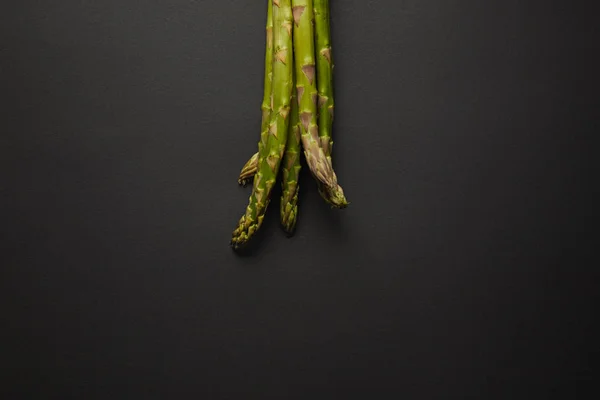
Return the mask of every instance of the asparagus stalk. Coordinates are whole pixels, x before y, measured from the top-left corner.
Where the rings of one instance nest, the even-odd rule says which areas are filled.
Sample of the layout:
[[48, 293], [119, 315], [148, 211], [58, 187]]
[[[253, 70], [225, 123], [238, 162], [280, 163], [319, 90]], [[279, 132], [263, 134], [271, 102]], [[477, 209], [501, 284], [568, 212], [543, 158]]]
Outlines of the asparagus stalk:
[[[267, 0], [267, 13], [266, 30], [265, 51], [264, 86], [263, 97], [261, 107], [262, 115], [261, 128], [261, 132], [265, 132], [268, 128], [271, 105], [271, 95], [273, 68], [272, 64], [273, 60], [273, 5], [272, 0]], [[258, 153], [255, 153], [246, 163], [242, 169], [237, 182], [241, 185], [246, 186], [252, 179], [257, 170], [258, 158]]]
[[[314, 0], [315, 24], [315, 40], [317, 63], [318, 105], [318, 120], [320, 144], [329, 161], [333, 165], [331, 156], [333, 143], [332, 136], [332, 131], [334, 116], [333, 65], [330, 29], [330, 23], [329, 0]], [[318, 185], [319, 192], [323, 198], [328, 199], [330, 196], [328, 192], [328, 188], [322, 184]]]
[[298, 213], [298, 204], [299, 176], [301, 168], [300, 160], [301, 156], [300, 132], [298, 110], [298, 106], [294, 89], [292, 94], [289, 129], [285, 152], [281, 167], [283, 175], [282, 184], [282, 193], [280, 205], [280, 220], [283, 228], [288, 235], [294, 234]]
[[299, 115], [301, 131], [301, 138], [306, 160], [312, 174], [322, 186], [321, 194], [325, 200], [335, 207], [342, 208], [348, 205], [341, 187], [337, 181], [337, 177], [332, 167], [331, 161], [324, 152], [320, 141], [317, 120], [317, 108], [318, 92], [316, 86], [316, 80], [315, 47], [313, 23], [314, 19], [313, 0], [292, 0], [292, 6], [295, 25], [293, 40], [294, 44], [297, 98], [299, 109]]
[[318, 107], [318, 117], [319, 135], [322, 147], [327, 157], [331, 158], [332, 147], [333, 143], [331, 135], [332, 131], [334, 108], [333, 79], [333, 65], [331, 49], [329, 4], [329, 0], [314, 0], [315, 24], [315, 42], [317, 58]]
[[288, 135], [290, 104], [293, 80], [291, 64], [293, 47], [292, 42], [292, 9], [290, 0], [272, 0], [273, 28], [273, 50], [271, 100], [267, 129], [261, 133], [261, 138], [259, 146], [257, 170], [253, 182], [253, 188], [245, 214], [240, 219], [232, 237], [231, 244], [234, 249], [240, 248], [250, 240], [262, 224], [266, 210], [270, 201], [272, 190], [274, 186], [285, 149]]

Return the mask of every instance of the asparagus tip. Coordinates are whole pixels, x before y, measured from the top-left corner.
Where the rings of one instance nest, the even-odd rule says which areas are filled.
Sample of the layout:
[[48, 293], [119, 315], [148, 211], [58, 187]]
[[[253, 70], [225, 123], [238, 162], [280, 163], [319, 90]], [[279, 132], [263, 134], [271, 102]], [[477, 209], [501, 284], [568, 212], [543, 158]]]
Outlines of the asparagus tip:
[[297, 218], [297, 209], [299, 208], [295, 204], [290, 212], [282, 215], [281, 226], [287, 237], [291, 237], [294, 235], [296, 226]]
[[332, 208], [341, 209], [347, 208], [351, 204], [345, 197], [343, 190], [338, 184], [334, 187], [323, 187], [319, 186], [319, 192], [322, 197], [326, 202], [330, 204]]

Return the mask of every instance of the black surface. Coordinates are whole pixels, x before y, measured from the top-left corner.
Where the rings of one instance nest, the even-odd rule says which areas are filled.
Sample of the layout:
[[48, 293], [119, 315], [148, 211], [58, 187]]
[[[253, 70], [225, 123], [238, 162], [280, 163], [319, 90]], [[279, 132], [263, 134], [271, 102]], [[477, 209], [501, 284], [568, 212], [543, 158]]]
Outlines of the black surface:
[[336, 398], [479, 399], [581, 398], [596, 352], [591, 342], [593, 279], [581, 280], [575, 271], [596, 265], [584, 258], [592, 237], [584, 222], [596, 214], [587, 208], [597, 180], [587, 177], [592, 150], [583, 140], [599, 128], [589, 113], [594, 90], [591, 57], [596, 50], [594, 15], [568, 2], [516, 1], [332, 1], [336, 71], [335, 166], [352, 206], [335, 212], [322, 203], [308, 174], [302, 176], [300, 220], [296, 237], [288, 240], [278, 227], [276, 198], [260, 235], [249, 252], [237, 256], [228, 246], [230, 235], [247, 202], [249, 190], [236, 187], [236, 174], [257, 143], [262, 89], [264, 5], [256, 1], [21, 1], [0, 12], [1, 151], [2, 263], [1, 373], [8, 398], [141, 399]]

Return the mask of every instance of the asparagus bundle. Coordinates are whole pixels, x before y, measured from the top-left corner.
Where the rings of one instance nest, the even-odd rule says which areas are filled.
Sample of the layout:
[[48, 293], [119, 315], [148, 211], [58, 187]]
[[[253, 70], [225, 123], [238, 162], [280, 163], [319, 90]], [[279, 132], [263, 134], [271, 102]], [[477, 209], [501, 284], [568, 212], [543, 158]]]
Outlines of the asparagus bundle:
[[236, 249], [246, 244], [261, 226], [280, 168], [282, 172], [282, 193], [280, 207], [280, 218], [283, 229], [290, 235], [294, 232], [298, 213], [299, 174], [301, 169], [300, 154], [303, 154], [312, 176], [316, 179], [320, 195], [334, 208], [345, 208], [348, 204], [332, 165], [331, 151], [333, 143], [331, 138], [334, 105], [333, 101], [332, 64], [330, 37], [329, 0], [268, 0], [267, 14], [264, 86], [262, 110], [261, 137], [258, 146], [258, 152], [251, 157], [242, 168], [238, 181], [242, 185], [253, 182], [252, 191], [247, 208], [232, 236], [231, 245]]

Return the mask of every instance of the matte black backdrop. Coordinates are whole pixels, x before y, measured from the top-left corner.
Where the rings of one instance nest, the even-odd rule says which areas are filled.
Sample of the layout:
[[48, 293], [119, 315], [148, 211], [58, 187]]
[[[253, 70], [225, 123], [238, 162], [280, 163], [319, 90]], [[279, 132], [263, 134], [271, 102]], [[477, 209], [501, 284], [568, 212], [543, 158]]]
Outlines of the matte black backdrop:
[[585, 159], [591, 152], [581, 140], [599, 127], [585, 115], [591, 90], [589, 56], [598, 44], [590, 37], [598, 26], [573, 4], [544, 1], [332, 0], [337, 102], [334, 157], [338, 174], [352, 205], [346, 211], [331, 211], [320, 199], [308, 174], [302, 175], [300, 220], [296, 237], [287, 240], [278, 227], [276, 197], [260, 235], [247, 253], [237, 256], [228, 246], [231, 232], [246, 204], [250, 190], [237, 187], [236, 176], [245, 159], [255, 151], [259, 133], [265, 17], [264, 0], [206, 1], [61, 0], [23, 1], [0, 14], [0, 74], [3, 103], [0, 170], [2, 186], [2, 373], [9, 398], [131, 399], [137, 393], [146, 399], [341, 398], [353, 393], [368, 399], [397, 398], [509, 399], [560, 396], [577, 397], [588, 375], [592, 282], [576, 281], [573, 270], [583, 262], [584, 229]]

